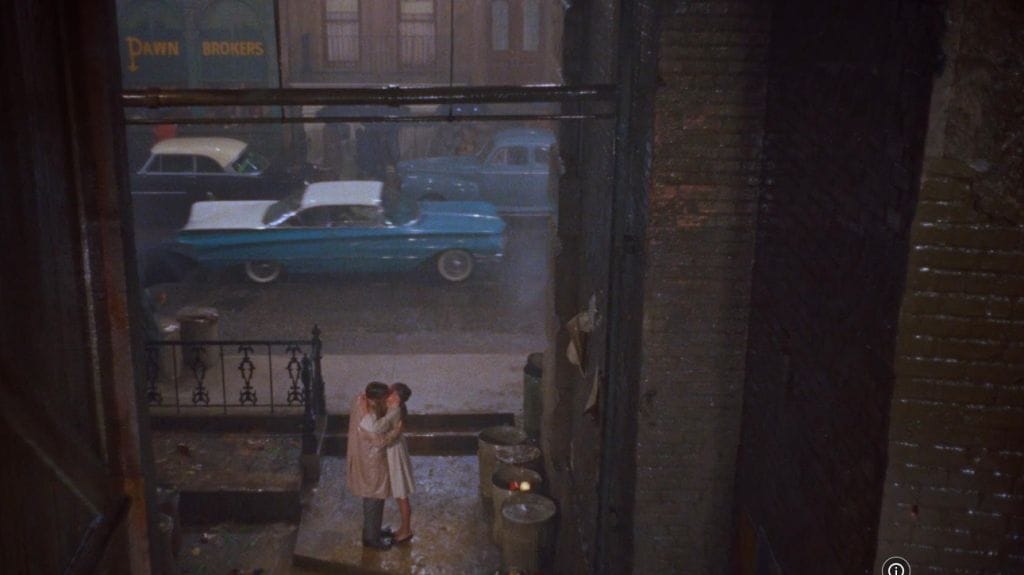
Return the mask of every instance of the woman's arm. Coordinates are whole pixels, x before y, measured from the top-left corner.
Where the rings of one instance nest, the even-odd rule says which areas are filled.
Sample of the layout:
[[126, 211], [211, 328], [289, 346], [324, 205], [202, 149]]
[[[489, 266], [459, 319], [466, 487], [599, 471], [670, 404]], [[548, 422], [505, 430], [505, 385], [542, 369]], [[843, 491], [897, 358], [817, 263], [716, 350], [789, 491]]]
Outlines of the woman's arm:
[[393, 431], [396, 422], [400, 415], [400, 410], [396, 407], [389, 407], [387, 412], [384, 417], [376, 418], [372, 413], [368, 413], [360, 422], [359, 429], [363, 436], [370, 441], [373, 446], [384, 447], [390, 443], [387, 440], [389, 433]]

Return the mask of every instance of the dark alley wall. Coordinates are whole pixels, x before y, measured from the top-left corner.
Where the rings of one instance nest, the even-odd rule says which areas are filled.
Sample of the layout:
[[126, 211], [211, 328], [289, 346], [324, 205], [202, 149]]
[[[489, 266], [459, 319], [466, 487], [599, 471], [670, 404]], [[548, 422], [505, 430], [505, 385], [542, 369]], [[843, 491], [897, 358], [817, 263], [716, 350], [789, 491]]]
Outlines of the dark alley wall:
[[950, 2], [945, 50], [948, 59], [934, 92], [920, 200], [911, 234], [907, 284], [901, 309], [889, 441], [890, 459], [879, 531], [878, 558], [901, 554], [917, 569], [931, 573], [1024, 573], [1024, 453], [1020, 452], [1024, 429], [1024, 73], [1021, 56], [1024, 52], [1024, 6], [1014, 1], [959, 0]]
[[732, 535], [733, 481], [739, 435], [756, 199], [759, 187], [764, 109], [764, 74], [771, 12], [768, 3], [751, 0], [713, 0], [668, 3], [660, 20], [659, 83], [655, 105], [655, 139], [646, 250], [642, 368], [638, 415], [635, 547], [635, 573], [722, 573], [728, 563]]
[[784, 573], [865, 573], [872, 569], [886, 460], [888, 414], [892, 388], [897, 315], [904, 282], [909, 227], [914, 213], [931, 84], [937, 67], [939, 9], [933, 2], [876, 0], [864, 2], [804, 0], [774, 3], [768, 74], [764, 184], [759, 203], [741, 438], [737, 474], [736, 499], [741, 537], [756, 538], [762, 559], [771, 552]]
[[115, 161], [123, 156], [122, 135], [115, 95], [117, 88], [116, 49], [113, 2], [66, 3], [42, 0], [0, 3], [0, 61], [5, 77], [0, 92], [0, 237], [3, 270], [0, 274], [0, 443], [4, 459], [0, 467], [0, 571], [7, 573], [149, 573], [150, 561], [146, 496], [153, 493], [144, 463], [135, 402], [133, 336], [128, 320], [128, 280], [122, 255], [121, 196]]

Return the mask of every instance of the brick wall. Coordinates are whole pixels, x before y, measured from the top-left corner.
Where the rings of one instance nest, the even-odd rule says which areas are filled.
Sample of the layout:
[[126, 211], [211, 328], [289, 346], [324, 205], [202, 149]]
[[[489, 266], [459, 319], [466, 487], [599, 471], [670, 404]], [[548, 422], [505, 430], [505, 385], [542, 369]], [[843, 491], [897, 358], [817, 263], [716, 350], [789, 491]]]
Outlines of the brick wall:
[[898, 555], [908, 559], [917, 573], [1024, 573], [1024, 456], [1020, 445], [1024, 432], [1024, 168], [1024, 84], [1020, 54], [1024, 52], [1024, 9], [1018, 1], [951, 1], [944, 73], [936, 85], [919, 206], [912, 230], [907, 285], [900, 314], [895, 386], [889, 436], [889, 465], [879, 531], [878, 559]]
[[762, 557], [772, 554], [784, 573], [866, 573], [873, 563], [886, 457], [886, 430], [892, 387], [897, 314], [904, 281], [908, 231], [914, 211], [940, 16], [927, 2], [800, 0], [774, 4], [767, 98], [764, 186], [759, 208], [736, 499], [740, 521], [758, 531]]
[[642, 367], [638, 419], [634, 573], [723, 573], [727, 564], [731, 537], [734, 464], [739, 432], [755, 209], [760, 180], [760, 160], [764, 111], [764, 70], [770, 15], [767, 3], [753, 0], [677, 1], [662, 18], [658, 69], [662, 84], [656, 95], [653, 188], [650, 193], [647, 238]]

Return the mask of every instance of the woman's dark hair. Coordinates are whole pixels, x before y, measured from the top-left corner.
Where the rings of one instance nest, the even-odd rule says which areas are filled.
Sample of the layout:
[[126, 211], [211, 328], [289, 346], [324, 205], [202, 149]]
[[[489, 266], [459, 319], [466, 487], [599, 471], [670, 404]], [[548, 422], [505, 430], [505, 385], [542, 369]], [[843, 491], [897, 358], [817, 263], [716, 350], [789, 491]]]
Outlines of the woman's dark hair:
[[411, 389], [404, 383], [400, 382], [396, 382], [392, 387], [398, 395], [401, 400], [401, 416], [403, 421], [405, 420], [408, 414], [408, 410], [406, 404], [412, 393]]
[[398, 394], [400, 398], [403, 403], [408, 401], [411, 396], [412, 392], [408, 385], [402, 382], [398, 382], [393, 384], [393, 388]]

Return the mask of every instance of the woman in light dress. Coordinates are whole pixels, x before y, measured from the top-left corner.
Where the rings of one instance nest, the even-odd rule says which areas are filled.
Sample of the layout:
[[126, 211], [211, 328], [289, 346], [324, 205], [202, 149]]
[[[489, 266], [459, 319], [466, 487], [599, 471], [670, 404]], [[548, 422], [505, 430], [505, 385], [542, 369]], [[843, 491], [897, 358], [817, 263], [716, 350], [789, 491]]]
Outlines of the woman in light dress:
[[397, 500], [401, 516], [401, 527], [393, 534], [393, 543], [398, 544], [407, 542], [412, 538], [413, 534], [411, 530], [411, 508], [408, 497], [414, 492], [414, 482], [411, 463], [404, 435], [405, 422], [408, 414], [407, 402], [411, 395], [411, 389], [406, 384], [399, 382], [391, 386], [392, 393], [397, 395], [400, 401], [401, 416], [399, 422], [395, 426], [399, 433], [393, 442], [389, 442], [387, 449], [388, 469], [392, 496]]

